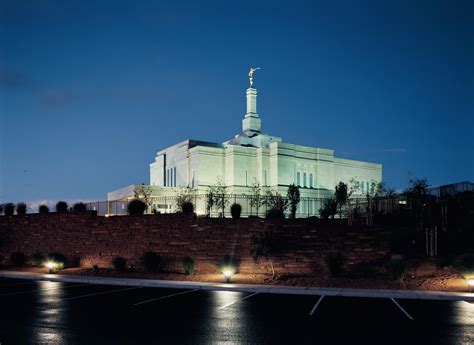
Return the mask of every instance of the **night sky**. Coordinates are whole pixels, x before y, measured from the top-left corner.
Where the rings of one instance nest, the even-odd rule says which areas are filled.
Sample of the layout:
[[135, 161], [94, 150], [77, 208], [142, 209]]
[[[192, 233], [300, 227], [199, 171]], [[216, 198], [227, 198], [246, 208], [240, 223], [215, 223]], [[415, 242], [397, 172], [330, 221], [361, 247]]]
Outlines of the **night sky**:
[[149, 183], [149, 166], [157, 150], [189, 138], [223, 143], [241, 131], [249, 66], [260, 66], [254, 86], [258, 89], [258, 108], [264, 132], [282, 137], [285, 142], [333, 149], [339, 157], [383, 163], [383, 180], [391, 187], [402, 190], [410, 177], [426, 177], [432, 185], [436, 185], [474, 179], [474, 1], [343, 1], [300, 2], [190, 1], [40, 1], [0, 0], [0, 202], [51, 200], [104, 200], [108, 191], [135, 183]]

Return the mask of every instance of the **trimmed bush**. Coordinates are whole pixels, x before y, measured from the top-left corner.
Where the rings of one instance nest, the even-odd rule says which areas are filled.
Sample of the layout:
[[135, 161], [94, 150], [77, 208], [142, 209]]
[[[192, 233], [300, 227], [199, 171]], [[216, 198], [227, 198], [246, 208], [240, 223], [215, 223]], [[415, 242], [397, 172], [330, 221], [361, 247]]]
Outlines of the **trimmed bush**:
[[188, 256], [187, 256], [183, 258], [182, 263], [185, 275], [193, 275], [195, 270], [195, 261], [192, 257]]
[[335, 250], [337, 251], [332, 251], [325, 254], [324, 257], [324, 261], [325, 267], [327, 271], [330, 275], [334, 277], [338, 276], [342, 273], [344, 262], [345, 264], [346, 259], [344, 255], [339, 251]]
[[134, 199], [130, 201], [127, 208], [130, 215], [143, 215], [147, 207], [145, 203], [139, 199]]
[[39, 208], [39, 213], [42, 214], [48, 214], [49, 212], [49, 207], [46, 205], [40, 205]]
[[269, 209], [268, 209], [265, 216], [266, 216], [266, 219], [284, 219], [285, 217], [284, 211], [278, 208], [271, 208]]
[[66, 257], [62, 253], [56, 252], [50, 252], [52, 253], [48, 253], [46, 257], [46, 261], [52, 261], [56, 263], [57, 265], [57, 270], [62, 269], [65, 267], [66, 263]]
[[27, 204], [22, 202], [21, 202], [16, 205], [16, 210], [18, 215], [25, 215], [27, 210]]
[[392, 279], [394, 279], [400, 281], [404, 279], [406, 275], [407, 268], [406, 267], [406, 261], [404, 257], [400, 255], [393, 255], [390, 260], [388, 264], [388, 271]]
[[12, 203], [6, 203], [4, 207], [4, 215], [7, 216], [13, 216], [15, 208], [15, 205]]
[[140, 264], [145, 271], [151, 273], [155, 273], [160, 271], [161, 269], [161, 257], [156, 252], [152, 251], [145, 251], [140, 258]]
[[122, 272], [123, 272], [126, 270], [126, 266], [127, 260], [119, 255], [112, 260], [112, 265], [115, 271]]
[[241, 213], [242, 209], [241, 205], [237, 203], [235, 203], [231, 205], [231, 212], [232, 218], [237, 219], [239, 219], [241, 217]]
[[63, 201], [58, 201], [56, 204], [56, 212], [61, 213], [66, 213], [68, 210], [68, 206], [67, 202]]
[[78, 202], [73, 205], [73, 211], [78, 212], [83, 212], [87, 211], [87, 209], [86, 204], [81, 202]]
[[474, 277], [474, 253], [468, 253], [470, 254], [465, 254], [459, 257], [455, 260], [454, 265], [455, 269], [466, 279], [473, 279]]
[[218, 266], [219, 272], [223, 273], [224, 271], [228, 270], [233, 274], [237, 272], [239, 264], [239, 262], [237, 258], [229, 254], [225, 254], [219, 261]]
[[184, 214], [192, 214], [194, 211], [194, 206], [192, 202], [188, 201], [184, 201], [180, 206]]
[[16, 267], [21, 267], [25, 265], [26, 261], [26, 257], [24, 253], [20, 252], [12, 252], [10, 255], [10, 264]]
[[38, 252], [35, 252], [31, 257], [31, 265], [35, 266], [36, 267], [42, 267], [44, 264], [45, 260], [45, 256], [42, 254]]

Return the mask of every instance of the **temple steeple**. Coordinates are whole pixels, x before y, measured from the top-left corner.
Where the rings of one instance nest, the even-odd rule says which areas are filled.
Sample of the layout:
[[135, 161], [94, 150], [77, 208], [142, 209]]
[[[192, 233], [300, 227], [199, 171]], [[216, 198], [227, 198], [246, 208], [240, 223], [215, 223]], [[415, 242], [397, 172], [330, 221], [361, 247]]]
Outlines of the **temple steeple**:
[[257, 90], [251, 87], [246, 90], [247, 104], [247, 112], [243, 120], [243, 132], [250, 131], [257, 132], [261, 132], [261, 120], [257, 112], [257, 105], [256, 101], [257, 95]]

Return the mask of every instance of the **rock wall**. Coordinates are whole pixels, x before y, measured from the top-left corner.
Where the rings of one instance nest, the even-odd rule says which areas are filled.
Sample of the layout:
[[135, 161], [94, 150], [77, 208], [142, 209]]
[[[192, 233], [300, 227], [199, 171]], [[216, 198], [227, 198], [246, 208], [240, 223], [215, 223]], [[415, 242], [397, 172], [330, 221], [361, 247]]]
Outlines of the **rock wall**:
[[272, 256], [273, 263], [278, 274], [307, 273], [321, 269], [323, 264], [323, 255], [330, 250], [340, 250], [348, 258], [347, 265], [381, 259], [389, 253], [388, 233], [381, 229], [347, 228], [343, 222], [312, 219], [282, 220], [246, 219], [201, 219], [177, 214], [103, 217], [88, 213], [78, 213], [58, 214], [53, 213], [45, 215], [35, 214], [22, 216], [0, 217], [0, 253], [7, 261], [11, 252], [20, 251], [29, 256], [36, 252], [45, 253], [56, 251], [65, 254], [70, 261], [78, 263], [82, 266], [109, 266], [112, 259], [117, 256], [122, 256], [137, 268], [140, 255], [147, 250], [157, 251], [162, 257], [167, 271], [182, 271], [181, 260], [184, 256], [188, 255], [195, 259], [197, 273], [216, 273], [218, 260], [225, 254], [235, 255], [240, 261], [240, 271], [246, 273], [268, 273], [270, 269], [269, 264], [265, 259], [256, 264], [251, 255], [253, 245], [252, 236], [261, 236], [263, 232], [269, 232], [277, 243], [277, 250]]

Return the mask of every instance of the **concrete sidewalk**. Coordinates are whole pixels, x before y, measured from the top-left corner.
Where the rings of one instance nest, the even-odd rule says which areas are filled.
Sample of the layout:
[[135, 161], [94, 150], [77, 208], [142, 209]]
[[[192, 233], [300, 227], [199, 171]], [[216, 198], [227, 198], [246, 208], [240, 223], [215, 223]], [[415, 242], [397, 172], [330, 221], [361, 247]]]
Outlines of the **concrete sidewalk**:
[[474, 302], [474, 293], [470, 293], [430, 291], [389, 290], [334, 288], [300, 287], [269, 285], [237, 284], [232, 284], [201, 282], [178, 281], [103, 277], [81, 276], [53, 274], [42, 274], [27, 272], [4, 271], [0, 270], [0, 277], [7, 278], [34, 280], [42, 280], [62, 282], [94, 284], [132, 286], [184, 289], [193, 289], [227, 291], [252, 292], [279, 294], [339, 296], [348, 297], [381, 298], [419, 299], [428, 300], [445, 300]]

